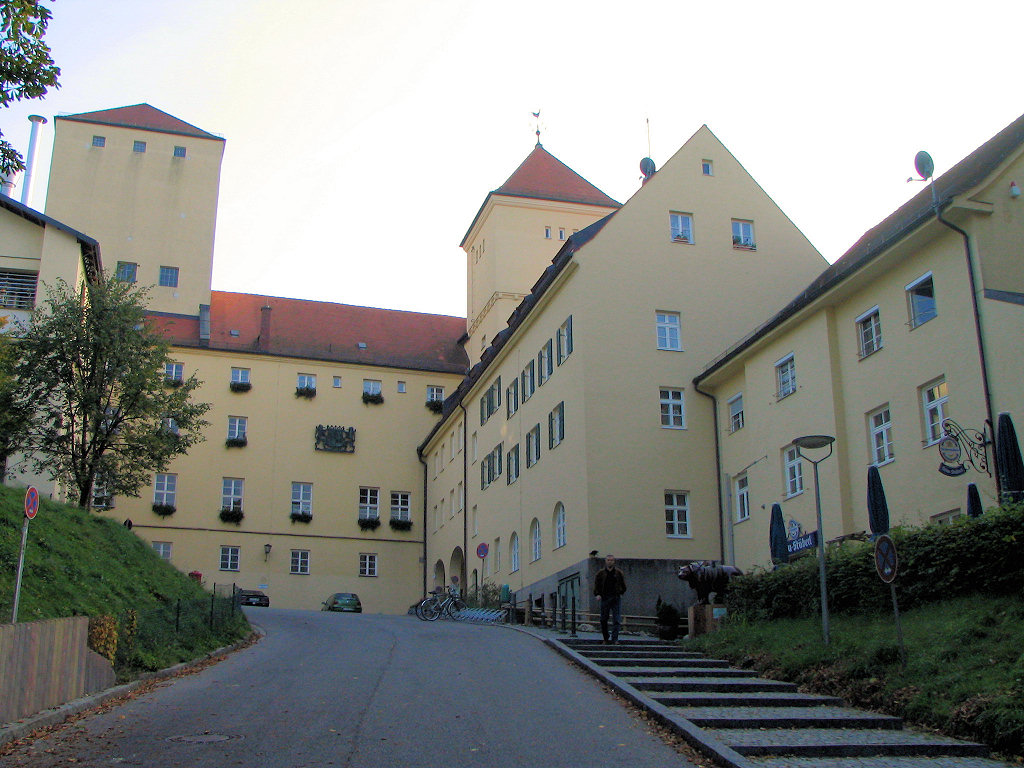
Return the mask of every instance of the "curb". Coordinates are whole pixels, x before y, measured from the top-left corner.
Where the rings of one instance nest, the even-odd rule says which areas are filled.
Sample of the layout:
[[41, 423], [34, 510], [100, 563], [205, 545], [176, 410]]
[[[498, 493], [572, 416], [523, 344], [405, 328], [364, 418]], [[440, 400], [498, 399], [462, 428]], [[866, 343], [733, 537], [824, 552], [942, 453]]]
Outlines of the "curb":
[[76, 715], [104, 704], [109, 701], [128, 694], [147, 682], [169, 678], [180, 672], [196, 666], [210, 659], [237, 651], [265, 634], [259, 627], [252, 625], [253, 631], [242, 640], [236, 643], [216, 649], [188, 662], [184, 662], [159, 671], [146, 673], [136, 680], [76, 699], [51, 709], [43, 711], [19, 721], [0, 725], [0, 747], [12, 742], [26, 737], [36, 730], [65, 722]]

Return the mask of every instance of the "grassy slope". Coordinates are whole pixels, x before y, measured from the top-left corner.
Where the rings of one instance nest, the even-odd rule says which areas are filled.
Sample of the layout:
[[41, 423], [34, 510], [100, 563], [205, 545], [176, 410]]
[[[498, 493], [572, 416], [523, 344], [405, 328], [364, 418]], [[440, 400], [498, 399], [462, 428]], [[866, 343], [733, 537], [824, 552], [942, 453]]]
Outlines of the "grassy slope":
[[796, 682], [807, 690], [841, 696], [851, 704], [904, 717], [909, 722], [930, 727], [950, 735], [981, 741], [1020, 761], [1024, 753], [1024, 599], [1017, 597], [970, 597], [929, 604], [901, 614], [908, 663], [905, 670], [901, 667], [891, 602], [877, 615], [832, 615], [830, 625], [831, 645], [823, 645], [820, 619], [789, 619], [748, 623], [739, 621], [694, 642], [702, 649], [776, 678]]
[[[222, 602], [216, 605], [218, 616], [225, 615], [217, 628], [211, 630], [208, 620], [212, 606], [211, 594], [156, 555], [152, 548], [123, 526], [111, 520], [75, 508], [43, 500], [39, 514], [30, 523], [18, 618], [20, 622], [76, 615], [113, 615], [123, 624], [127, 611], [135, 611], [138, 618], [138, 641], [129, 650], [123, 642], [116, 660], [120, 679], [140, 670], [157, 669], [196, 657], [245, 635], [249, 627], [240, 612], [225, 611]], [[23, 516], [24, 490], [0, 486], [0, 621], [10, 622]], [[179, 632], [174, 632], [174, 619], [180, 605]]]

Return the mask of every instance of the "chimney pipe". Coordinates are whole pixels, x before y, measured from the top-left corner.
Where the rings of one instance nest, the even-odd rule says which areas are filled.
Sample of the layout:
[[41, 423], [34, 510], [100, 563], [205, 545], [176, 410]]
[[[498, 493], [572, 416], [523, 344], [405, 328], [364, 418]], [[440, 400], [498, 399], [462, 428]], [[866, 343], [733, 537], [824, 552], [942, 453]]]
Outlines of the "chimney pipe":
[[47, 121], [45, 117], [38, 115], [30, 115], [28, 118], [32, 124], [28, 150], [26, 157], [21, 203], [27, 206], [32, 186], [34, 168], [36, 161], [38, 132], [40, 124], [45, 124]]
[[272, 307], [268, 304], [261, 307], [261, 314], [260, 331], [258, 349], [265, 350], [269, 349], [271, 329], [271, 317]]

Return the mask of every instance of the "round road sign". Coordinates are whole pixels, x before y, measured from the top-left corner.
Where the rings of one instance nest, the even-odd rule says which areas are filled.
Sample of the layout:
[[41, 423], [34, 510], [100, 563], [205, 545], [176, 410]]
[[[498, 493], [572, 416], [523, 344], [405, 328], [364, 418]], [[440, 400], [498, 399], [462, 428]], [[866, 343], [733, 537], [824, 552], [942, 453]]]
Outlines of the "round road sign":
[[39, 495], [37, 489], [33, 486], [29, 486], [26, 491], [24, 503], [24, 510], [25, 516], [29, 519], [34, 519], [38, 511], [39, 505]]
[[883, 534], [876, 539], [874, 548], [876, 569], [881, 580], [885, 583], [892, 583], [896, 577], [898, 570], [898, 560], [894, 541], [887, 535]]
[[482, 559], [486, 557], [489, 551], [489, 546], [485, 543], [480, 543], [477, 548], [476, 553], [479, 558]]

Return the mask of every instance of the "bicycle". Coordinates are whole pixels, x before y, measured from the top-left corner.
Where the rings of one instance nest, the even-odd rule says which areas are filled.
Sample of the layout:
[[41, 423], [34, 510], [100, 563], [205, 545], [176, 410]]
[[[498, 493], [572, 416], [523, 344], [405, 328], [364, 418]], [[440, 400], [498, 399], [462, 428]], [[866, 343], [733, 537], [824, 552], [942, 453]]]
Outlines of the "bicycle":
[[446, 594], [442, 597], [442, 593], [438, 591], [423, 600], [416, 608], [417, 617], [425, 621], [435, 621], [442, 616], [456, 620], [460, 620], [464, 612], [468, 610], [468, 606], [458, 595], [454, 588], [449, 587]]

